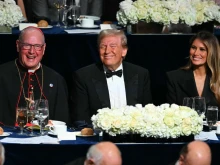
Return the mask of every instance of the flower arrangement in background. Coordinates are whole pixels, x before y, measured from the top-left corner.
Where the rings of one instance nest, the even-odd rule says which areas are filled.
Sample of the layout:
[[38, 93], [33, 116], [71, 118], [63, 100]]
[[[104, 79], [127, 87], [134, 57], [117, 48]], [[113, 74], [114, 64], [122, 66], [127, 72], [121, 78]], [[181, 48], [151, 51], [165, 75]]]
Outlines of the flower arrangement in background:
[[175, 104], [169, 105], [171, 104], [163, 104], [159, 106], [156, 106], [152, 104], [147, 104], [144, 108], [139, 104], [135, 106], [126, 106], [122, 108], [118, 109], [111, 109], [107, 108], [99, 109], [97, 114], [92, 116], [91, 120], [95, 129], [100, 129], [112, 136], [116, 136], [122, 134], [139, 134], [143, 137], [166, 138], [176, 138], [182, 136], [186, 136], [199, 134], [202, 131], [203, 125], [202, 126], [204, 115], [199, 116], [197, 112], [194, 110], [185, 106], [179, 106]]
[[165, 25], [175, 24], [182, 23], [192, 26], [197, 24], [201, 24], [205, 22], [214, 21], [220, 22], [220, 7], [212, 0], [205, 1], [201, 0], [138, 0], [133, 2], [132, 0], [123, 0], [119, 5], [120, 10], [117, 12], [116, 17], [119, 24], [125, 26], [128, 24], [136, 24], [140, 21], [148, 22], [153, 22]]
[[0, 26], [4, 26], [13, 27], [17, 26], [19, 23], [23, 18], [22, 12], [19, 6], [17, 5], [16, 4], [14, 0], [4, 0], [2, 1], [0, 0]]

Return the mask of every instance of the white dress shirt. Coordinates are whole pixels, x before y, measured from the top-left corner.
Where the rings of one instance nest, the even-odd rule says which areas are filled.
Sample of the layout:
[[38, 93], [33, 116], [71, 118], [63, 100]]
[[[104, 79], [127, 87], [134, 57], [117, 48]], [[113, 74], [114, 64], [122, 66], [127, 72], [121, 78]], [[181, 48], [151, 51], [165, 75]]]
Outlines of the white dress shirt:
[[[127, 105], [126, 94], [124, 78], [123, 73], [122, 71], [122, 76], [120, 77], [116, 75], [111, 76], [113, 77], [107, 78], [107, 84], [109, 93], [110, 101], [111, 108], [119, 108]], [[114, 71], [117, 71], [121, 69], [123, 70], [122, 64]], [[106, 74], [107, 69], [104, 65], [103, 67]]]

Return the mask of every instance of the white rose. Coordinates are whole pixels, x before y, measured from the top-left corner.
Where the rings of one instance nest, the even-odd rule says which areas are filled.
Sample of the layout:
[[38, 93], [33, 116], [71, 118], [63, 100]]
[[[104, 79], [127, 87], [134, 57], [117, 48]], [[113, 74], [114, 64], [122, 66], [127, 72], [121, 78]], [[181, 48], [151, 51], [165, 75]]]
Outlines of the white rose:
[[131, 0], [125, 0], [119, 3], [119, 8], [123, 10], [130, 10], [132, 6], [133, 1]]

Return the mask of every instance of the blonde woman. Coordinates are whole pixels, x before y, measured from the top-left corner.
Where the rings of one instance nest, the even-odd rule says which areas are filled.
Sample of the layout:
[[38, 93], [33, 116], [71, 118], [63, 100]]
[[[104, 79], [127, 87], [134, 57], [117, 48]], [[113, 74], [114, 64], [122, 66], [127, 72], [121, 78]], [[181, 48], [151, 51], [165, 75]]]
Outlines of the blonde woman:
[[180, 69], [173, 71], [167, 73], [167, 102], [182, 105], [183, 99], [185, 97], [191, 97], [200, 96], [205, 97], [206, 103], [208, 105], [220, 106], [220, 65], [220, 51], [218, 39], [211, 33], [204, 31], [202, 31], [197, 34], [191, 38], [190, 43], [189, 60], [188, 64], [184, 67]]

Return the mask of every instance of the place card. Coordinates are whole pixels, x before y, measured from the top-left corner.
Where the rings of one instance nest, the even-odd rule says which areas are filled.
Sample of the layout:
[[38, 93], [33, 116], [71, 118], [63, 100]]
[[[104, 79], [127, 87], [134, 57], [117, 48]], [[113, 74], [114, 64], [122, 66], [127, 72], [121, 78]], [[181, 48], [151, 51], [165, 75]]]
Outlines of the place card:
[[66, 140], [76, 140], [76, 136], [75, 132], [63, 132], [65, 133], [61, 132], [63, 133], [58, 134], [58, 136], [57, 136], [59, 141]]
[[117, 29], [117, 26], [114, 24], [100, 24], [100, 26], [101, 30], [110, 29]]

